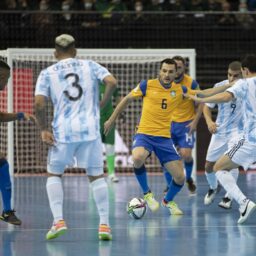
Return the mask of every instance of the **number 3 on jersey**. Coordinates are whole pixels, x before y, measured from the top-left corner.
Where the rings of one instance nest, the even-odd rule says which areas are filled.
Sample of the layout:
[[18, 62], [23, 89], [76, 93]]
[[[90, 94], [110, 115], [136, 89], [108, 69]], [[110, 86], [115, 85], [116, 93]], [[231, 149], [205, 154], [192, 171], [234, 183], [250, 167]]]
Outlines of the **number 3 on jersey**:
[[83, 93], [82, 87], [80, 86], [79, 81], [79, 76], [77, 74], [73, 73], [70, 73], [65, 76], [65, 79], [69, 79], [67, 78], [72, 77], [74, 78], [74, 82], [72, 82], [72, 87], [76, 88], [78, 91], [78, 95], [75, 97], [71, 96], [67, 90], [64, 91], [65, 96], [70, 100], [72, 101], [76, 101], [80, 99]]

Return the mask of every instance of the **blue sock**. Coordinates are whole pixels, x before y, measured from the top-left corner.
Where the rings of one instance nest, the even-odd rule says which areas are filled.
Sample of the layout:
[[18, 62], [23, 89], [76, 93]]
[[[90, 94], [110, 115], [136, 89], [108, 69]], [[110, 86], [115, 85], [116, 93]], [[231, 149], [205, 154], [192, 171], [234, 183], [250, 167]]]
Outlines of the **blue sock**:
[[163, 167], [164, 176], [167, 184], [168, 189], [169, 188], [172, 181], [172, 176], [171, 175], [165, 167]]
[[192, 161], [188, 163], [186, 162], [184, 162], [186, 174], [186, 180], [189, 180], [191, 177], [193, 169], [193, 159]]
[[134, 172], [139, 183], [141, 188], [142, 189], [144, 194], [148, 193], [150, 190], [148, 186], [147, 179], [147, 174], [146, 170], [145, 165], [144, 165], [139, 168], [134, 168]]
[[174, 180], [173, 179], [171, 183], [168, 191], [164, 198], [165, 201], [168, 202], [173, 200], [173, 199], [180, 190], [182, 189], [183, 185], [180, 185], [176, 184]]
[[3, 202], [3, 210], [4, 212], [12, 210], [11, 209], [11, 202], [12, 188], [10, 176], [9, 171], [9, 165], [6, 159], [0, 159], [0, 188], [2, 196]]

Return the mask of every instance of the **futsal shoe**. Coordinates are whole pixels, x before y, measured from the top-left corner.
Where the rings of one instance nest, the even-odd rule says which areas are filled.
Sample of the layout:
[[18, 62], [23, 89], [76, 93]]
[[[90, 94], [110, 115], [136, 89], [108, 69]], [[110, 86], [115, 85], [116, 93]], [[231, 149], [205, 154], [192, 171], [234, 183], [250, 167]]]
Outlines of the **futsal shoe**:
[[114, 174], [110, 174], [108, 177], [110, 181], [115, 183], [119, 182], [119, 181], [118, 177]]
[[10, 224], [17, 225], [21, 225], [22, 222], [21, 221], [15, 214], [15, 210], [9, 210], [11, 211], [2, 212], [2, 216], [1, 214], [0, 217], [1, 220], [6, 222]]
[[147, 204], [151, 211], [153, 211], [153, 212], [158, 210], [160, 205], [158, 201], [154, 198], [154, 196], [152, 192], [148, 192], [148, 193], [144, 195], [144, 199], [147, 203]]
[[168, 208], [169, 211], [171, 215], [183, 215], [183, 214], [182, 210], [180, 210], [177, 204], [173, 201], [167, 202], [163, 199], [162, 201], [162, 205], [167, 208]]
[[67, 227], [65, 222], [64, 220], [60, 220], [55, 224], [53, 224], [53, 225], [46, 235], [46, 239], [49, 240], [56, 238], [62, 235], [67, 231]]
[[256, 209], [256, 204], [250, 200], [249, 199], [245, 199], [247, 200], [242, 204], [244, 205], [241, 205], [239, 209], [240, 213], [240, 218], [239, 218], [237, 223], [239, 224], [243, 224], [250, 216]]
[[226, 209], [231, 209], [232, 205], [232, 200], [229, 198], [227, 197], [226, 197], [222, 198], [222, 199], [218, 205], [220, 207]]
[[191, 178], [186, 181], [188, 189], [189, 190], [191, 194], [195, 194], [196, 192], [196, 185], [194, 183], [193, 179]]
[[221, 187], [219, 184], [216, 189], [209, 189], [207, 193], [204, 198], [204, 203], [205, 205], [209, 205], [213, 202], [215, 198], [217, 193], [219, 193], [219, 192], [221, 188]]
[[107, 225], [105, 224], [101, 224], [99, 225], [98, 234], [99, 240], [106, 240], [104, 241], [112, 240], [111, 228]]

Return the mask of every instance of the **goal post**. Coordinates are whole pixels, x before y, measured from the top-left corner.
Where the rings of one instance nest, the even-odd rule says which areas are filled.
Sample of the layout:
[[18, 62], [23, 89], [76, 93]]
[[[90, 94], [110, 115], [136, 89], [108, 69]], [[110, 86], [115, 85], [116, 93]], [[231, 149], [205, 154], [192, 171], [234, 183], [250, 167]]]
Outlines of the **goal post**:
[[[158, 75], [160, 61], [166, 58], [170, 58], [176, 55], [180, 55], [186, 59], [188, 64], [188, 72], [191, 77], [196, 79], [196, 54], [195, 49], [77, 49], [77, 57], [84, 59], [91, 59], [105, 66], [117, 79], [121, 97], [125, 95], [140, 82], [140, 80], [153, 78]], [[5, 59], [12, 69], [7, 89], [0, 95], [1, 99], [0, 110], [11, 112], [21, 111], [34, 113], [33, 103], [35, 86], [37, 78], [41, 70], [56, 62], [53, 54], [55, 49], [28, 49], [10, 48], [0, 52], [0, 56]], [[11, 173], [40, 173], [46, 171], [46, 166], [47, 146], [41, 143], [39, 131], [35, 125], [24, 122], [11, 122], [6, 126], [1, 124], [0, 128], [1, 136], [0, 149], [6, 151], [10, 165], [10, 169]], [[133, 101], [125, 111], [127, 116], [125, 125], [118, 122], [116, 127], [118, 142], [116, 146], [116, 164], [118, 171], [123, 172], [132, 169], [131, 156], [131, 144], [134, 131], [140, 112], [141, 101]], [[154, 172], [160, 165], [154, 156], [147, 161], [147, 167]], [[47, 108], [50, 118], [52, 115], [52, 107], [50, 103]], [[193, 152], [194, 162], [196, 167], [196, 146]], [[47, 122], [50, 128], [51, 117]], [[7, 143], [7, 148], [4, 144], [6, 139]], [[3, 99], [7, 97], [7, 101]]]

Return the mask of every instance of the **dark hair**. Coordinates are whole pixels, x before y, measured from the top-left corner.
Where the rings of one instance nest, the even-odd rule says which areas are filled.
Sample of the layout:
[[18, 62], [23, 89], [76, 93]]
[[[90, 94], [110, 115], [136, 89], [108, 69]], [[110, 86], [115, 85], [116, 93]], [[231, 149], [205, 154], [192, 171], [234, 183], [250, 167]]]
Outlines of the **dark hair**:
[[241, 66], [242, 68], [241, 64], [242, 63], [238, 61], [234, 61], [230, 63], [228, 67], [230, 69], [234, 71], [239, 71], [237, 70], [241, 71]]
[[182, 62], [185, 67], [186, 65], [186, 61], [183, 57], [179, 56], [175, 56], [171, 59], [178, 61], [181, 61]]
[[256, 71], [256, 55], [250, 54], [251, 55], [247, 55], [242, 59], [241, 64], [242, 68], [248, 68], [249, 71], [253, 73], [255, 73]]
[[175, 69], [177, 70], [177, 66], [176, 62], [172, 59], [171, 58], [167, 58], [163, 60], [160, 62], [160, 69], [161, 69], [164, 63], [169, 64], [175, 65]]
[[5, 62], [6, 61], [0, 60], [0, 68], [4, 68], [5, 69], [10, 70], [10, 66]]

